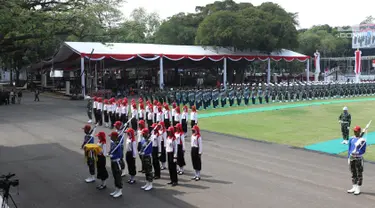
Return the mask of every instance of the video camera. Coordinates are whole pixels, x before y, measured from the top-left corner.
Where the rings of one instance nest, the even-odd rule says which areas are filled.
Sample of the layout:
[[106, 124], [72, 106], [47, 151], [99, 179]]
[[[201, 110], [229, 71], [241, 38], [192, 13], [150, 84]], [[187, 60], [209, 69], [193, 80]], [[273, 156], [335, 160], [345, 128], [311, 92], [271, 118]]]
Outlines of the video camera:
[[0, 176], [0, 189], [2, 189], [6, 191], [10, 191], [9, 190], [11, 186], [15, 187], [19, 185], [19, 181], [18, 179], [12, 180], [10, 180], [11, 178], [15, 176], [15, 174], [9, 173], [10, 174]]

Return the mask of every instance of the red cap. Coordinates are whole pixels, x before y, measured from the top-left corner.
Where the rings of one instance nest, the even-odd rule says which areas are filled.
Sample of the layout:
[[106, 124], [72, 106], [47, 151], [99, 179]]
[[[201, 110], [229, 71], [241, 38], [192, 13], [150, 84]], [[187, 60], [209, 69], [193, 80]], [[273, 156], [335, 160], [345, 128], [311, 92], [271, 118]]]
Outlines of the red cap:
[[159, 125], [156, 123], [154, 123], [150, 126], [153, 128], [154, 128]]
[[142, 134], [148, 134], [149, 132], [148, 128], [144, 128], [142, 131]]
[[105, 138], [106, 136], [105, 132], [102, 131], [97, 134], [95, 135], [98, 137]]
[[352, 129], [356, 132], [360, 132], [361, 131], [361, 127], [360, 126], [356, 126]]
[[109, 134], [109, 135], [111, 138], [116, 137], [118, 137], [118, 133], [114, 131]]
[[91, 129], [91, 126], [90, 125], [86, 125], [81, 129], [88, 131], [92, 130]]

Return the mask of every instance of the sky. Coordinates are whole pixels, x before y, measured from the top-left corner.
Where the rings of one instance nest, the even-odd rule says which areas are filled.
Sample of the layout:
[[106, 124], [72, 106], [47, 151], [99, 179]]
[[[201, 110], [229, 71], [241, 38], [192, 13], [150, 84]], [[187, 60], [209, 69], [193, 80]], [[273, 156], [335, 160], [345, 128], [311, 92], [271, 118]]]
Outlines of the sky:
[[[367, 17], [371, 15], [375, 18], [375, 0], [358, 0], [354, 1], [338, 0], [315, 0], [311, 1], [307, 0], [270, 0], [266, 1], [258, 0], [245, 0], [239, 1], [235, 0], [235, 2], [249, 2], [256, 6], [260, 5], [261, 3], [270, 1], [278, 4], [284, 8], [287, 12], [297, 12], [299, 17], [299, 28], [308, 28], [314, 25], [328, 24], [332, 26], [357, 25]], [[157, 12], [163, 19], [180, 12], [194, 12], [196, 6], [203, 6], [214, 2], [216, 0], [127, 0], [127, 2], [121, 9], [125, 16], [129, 15], [133, 9], [141, 7], [145, 8], [149, 12]]]

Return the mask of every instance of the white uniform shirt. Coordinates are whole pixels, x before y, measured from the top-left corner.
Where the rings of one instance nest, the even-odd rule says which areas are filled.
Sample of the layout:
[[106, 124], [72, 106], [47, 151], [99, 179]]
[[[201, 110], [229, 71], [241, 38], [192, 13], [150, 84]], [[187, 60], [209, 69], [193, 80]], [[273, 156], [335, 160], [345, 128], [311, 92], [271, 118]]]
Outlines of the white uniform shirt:
[[200, 136], [198, 139], [196, 135], [192, 135], [191, 138], [191, 147], [195, 147], [199, 148], [199, 154], [202, 154], [202, 139]]
[[93, 104], [93, 109], [96, 109], [97, 107], [97, 101], [94, 101]]
[[183, 119], [188, 120], [188, 112], [183, 112], [181, 115], [181, 120], [185, 120]]
[[153, 147], [158, 147], [158, 153], [161, 153], [161, 147], [162, 149], [161, 144], [161, 136], [158, 135], [153, 133], [150, 138], [153, 143]]
[[116, 106], [116, 114], [121, 114], [121, 110], [122, 106], [120, 105], [118, 106]]
[[174, 117], [176, 113], [176, 110], [173, 108], [171, 111], [171, 116]]
[[[159, 130], [159, 134], [161, 138], [160, 137], [161, 141], [163, 141], [166, 142], [165, 141], [167, 137], [167, 132], [163, 132], [162, 130]], [[165, 143], [164, 143], [164, 147], [165, 147]]]
[[132, 108], [131, 113], [132, 118], [134, 118], [138, 119], [138, 114], [137, 109]]
[[103, 107], [103, 111], [108, 111], [108, 104], [104, 104]]
[[111, 107], [112, 113], [114, 113], [116, 112], [117, 105], [115, 102], [113, 105], [112, 103], [112, 109]]
[[155, 104], [153, 107], [153, 111], [155, 115], [156, 114], [158, 113], [158, 108]]
[[128, 109], [128, 105], [124, 105], [126, 106], [122, 105], [121, 108], [121, 114], [127, 115], [128, 114], [127, 107]]
[[126, 150], [127, 152], [132, 151], [133, 153], [133, 157], [136, 158], [137, 152], [137, 144], [135, 140], [133, 141], [128, 137], [126, 141]]
[[174, 140], [168, 137], [165, 142], [166, 150], [167, 153], [172, 152], [174, 153], [174, 158], [177, 158], [177, 144], [176, 140]]
[[99, 142], [96, 144], [102, 148], [102, 152], [100, 152], [104, 155], [108, 154], [107, 153], [107, 145]]
[[140, 119], [144, 119], [145, 115], [145, 110], [140, 109], [138, 113], [139, 120]]
[[181, 121], [180, 116], [180, 114], [176, 112], [174, 116], [174, 121], [179, 122]]
[[103, 108], [103, 103], [99, 102], [97, 104], [97, 110], [102, 110]]
[[196, 125], [198, 123], [198, 119], [197, 112], [191, 112], [190, 115], [190, 119], [191, 121], [195, 121]]
[[164, 120], [169, 119], [170, 121], [170, 111], [168, 110], [163, 110], [164, 118]]
[[176, 141], [178, 145], [182, 145], [182, 148], [185, 152], [185, 137], [184, 133], [175, 133]]
[[154, 117], [152, 113], [148, 113], [147, 118], [147, 120], [149, 120], [153, 121]]
[[163, 114], [162, 112], [158, 112], [156, 118], [156, 120], [157, 122], [164, 121], [163, 117], [164, 119]]
[[148, 105], [146, 105], [145, 111], [146, 113], [150, 113], [150, 109]]

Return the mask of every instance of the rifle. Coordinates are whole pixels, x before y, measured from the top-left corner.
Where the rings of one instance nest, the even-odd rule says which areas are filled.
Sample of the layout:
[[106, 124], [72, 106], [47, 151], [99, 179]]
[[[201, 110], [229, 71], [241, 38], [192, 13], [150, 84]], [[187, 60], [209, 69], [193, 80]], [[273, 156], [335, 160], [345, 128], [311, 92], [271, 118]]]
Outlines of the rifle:
[[371, 119], [369, 122], [363, 130], [360, 136], [361, 137], [363, 137], [366, 132], [367, 134], [367, 131], [372, 121]]

